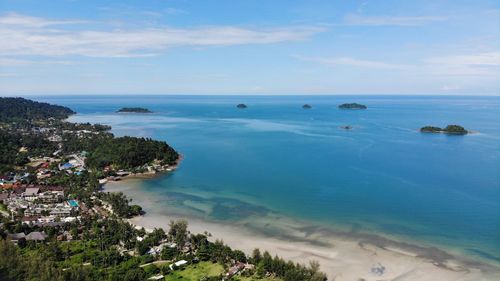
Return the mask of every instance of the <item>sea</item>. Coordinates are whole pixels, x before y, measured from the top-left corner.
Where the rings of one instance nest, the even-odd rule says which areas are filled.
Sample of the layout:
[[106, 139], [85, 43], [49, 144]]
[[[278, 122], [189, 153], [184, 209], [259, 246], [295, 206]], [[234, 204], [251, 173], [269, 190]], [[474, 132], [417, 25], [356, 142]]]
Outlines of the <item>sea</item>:
[[[250, 223], [272, 217], [289, 218], [312, 226], [355, 233], [373, 233], [407, 241], [446, 248], [495, 263], [500, 263], [500, 97], [460, 96], [221, 96], [148, 95], [133, 96], [102, 95], [98, 96], [39, 96], [32, 99], [68, 106], [77, 112], [69, 121], [108, 124], [116, 136], [126, 135], [164, 140], [184, 156], [176, 172], [141, 182], [140, 191], [156, 200], [156, 207], [183, 216], [223, 223], [249, 222], [242, 225], [272, 236], [286, 236], [278, 230], [265, 232], [265, 224]], [[458, 124], [473, 132], [462, 136], [418, 132], [420, 127], [430, 125], [443, 127], [450, 124]], [[120, 107], [144, 106], [154, 112], [149, 114], [115, 113]], [[367, 106], [367, 110], [340, 110], [338, 104], [356, 102]], [[236, 108], [240, 102], [248, 106], [244, 109]], [[306, 103], [312, 105], [311, 109], [301, 108]]]

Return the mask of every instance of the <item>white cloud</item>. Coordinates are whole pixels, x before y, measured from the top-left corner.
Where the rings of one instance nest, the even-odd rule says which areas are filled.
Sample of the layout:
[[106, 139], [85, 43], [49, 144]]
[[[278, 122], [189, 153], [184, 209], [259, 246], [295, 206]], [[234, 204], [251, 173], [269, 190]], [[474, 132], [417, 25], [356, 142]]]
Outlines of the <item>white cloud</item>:
[[428, 24], [434, 22], [443, 21], [448, 18], [437, 16], [365, 16], [353, 14], [349, 14], [344, 18], [344, 22], [349, 25], [372, 26], [418, 26]]
[[17, 77], [20, 75], [16, 73], [8, 73], [0, 72], [0, 78], [4, 78]]
[[363, 60], [350, 57], [338, 57], [334, 58], [316, 57], [312, 57], [294, 56], [300, 60], [316, 62], [323, 64], [330, 65], [345, 65], [357, 67], [379, 69], [401, 69], [406, 67], [405, 65], [395, 64], [378, 61], [368, 60]]
[[489, 52], [477, 54], [467, 55], [460, 55], [450, 56], [436, 57], [425, 60], [429, 63], [439, 64], [456, 65], [482, 66], [500, 66], [500, 51], [498, 52]]
[[68, 65], [73, 63], [71, 61], [63, 60], [31, 60], [19, 59], [3, 57], [0, 57], [0, 66], [21, 66], [38, 64], [45, 65]]
[[463, 89], [459, 86], [455, 86], [445, 85], [441, 87], [441, 91], [447, 91], [445, 92], [452, 91], [457, 91]]
[[500, 76], [500, 52], [485, 52], [485, 53], [462, 55], [454, 55], [428, 58], [424, 61], [426, 64], [430, 72], [436, 75], [448, 76], [491, 77], [495, 79]]
[[88, 21], [76, 20], [50, 20], [42, 18], [23, 15], [18, 14], [14, 13], [9, 13], [4, 16], [0, 17], [0, 25], [4, 28], [16, 26], [28, 27], [39, 28], [49, 26], [58, 25], [79, 24], [88, 23]]
[[[249, 44], [267, 44], [283, 42], [304, 40], [320, 32], [325, 31], [324, 27], [310, 26], [293, 26], [274, 28], [249, 28], [230, 26], [218, 26], [187, 28], [164, 27], [129, 30], [92, 30], [88, 29], [70, 30], [62, 28], [64, 24], [72, 24], [80, 21], [54, 21], [41, 18], [29, 17], [16, 14], [10, 14], [0, 18], [0, 37], [3, 41], [0, 45], [0, 56], [27, 55], [55, 56], [76, 55], [95, 57], [119, 57], [152, 56], [162, 52], [169, 48], [185, 46], [223, 46]], [[58, 25], [56, 29], [53, 25]]]

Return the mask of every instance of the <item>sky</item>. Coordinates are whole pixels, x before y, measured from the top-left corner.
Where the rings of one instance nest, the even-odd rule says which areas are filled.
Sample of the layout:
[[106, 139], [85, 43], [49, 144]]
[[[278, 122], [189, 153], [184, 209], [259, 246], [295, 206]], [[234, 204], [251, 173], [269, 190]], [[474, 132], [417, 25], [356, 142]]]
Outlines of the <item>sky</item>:
[[219, 0], [150, 0], [122, 1], [100, 0], [0, 0], [0, 95], [171, 94], [246, 94], [265, 95], [326, 94], [463, 95], [500, 95], [500, 0], [428, 0], [371, 0], [365, 1], [341, 0]]

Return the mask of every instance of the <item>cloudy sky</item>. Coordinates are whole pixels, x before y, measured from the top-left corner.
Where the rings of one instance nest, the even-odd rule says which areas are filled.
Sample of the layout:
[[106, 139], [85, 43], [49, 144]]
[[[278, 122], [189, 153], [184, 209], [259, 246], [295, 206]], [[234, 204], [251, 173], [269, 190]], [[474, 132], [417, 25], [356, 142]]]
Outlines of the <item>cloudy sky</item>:
[[265, 0], [190, 1], [186, 0], [86, 1], [66, 0], [0, 0], [0, 95], [61, 94], [443, 94], [500, 95], [500, 0], [399, 1]]

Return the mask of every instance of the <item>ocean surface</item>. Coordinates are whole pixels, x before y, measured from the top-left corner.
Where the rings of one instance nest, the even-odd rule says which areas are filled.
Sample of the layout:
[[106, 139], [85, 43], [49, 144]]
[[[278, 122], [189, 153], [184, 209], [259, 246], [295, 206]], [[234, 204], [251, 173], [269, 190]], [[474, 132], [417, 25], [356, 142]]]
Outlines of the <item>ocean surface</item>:
[[[151, 96], [53, 96], [34, 99], [68, 106], [78, 112], [70, 121], [110, 124], [117, 136], [127, 135], [149, 137], [166, 141], [185, 157], [178, 170], [171, 174], [142, 182], [141, 189], [169, 212], [219, 222], [258, 221], [270, 216], [280, 216], [327, 228], [386, 235], [411, 242], [438, 245], [498, 263], [500, 259], [500, 97], [358, 96]], [[476, 132], [465, 136], [451, 136], [440, 134], [422, 134], [417, 130], [424, 125], [446, 126], [448, 124], [458, 124]], [[122, 106], [141, 106], [153, 110], [154, 114], [119, 114], [114, 112]], [[345, 102], [356, 102], [368, 105], [368, 110], [338, 110], [337, 105]], [[245, 103], [249, 108], [237, 109], [237, 103]], [[314, 107], [308, 110], [302, 109], [304, 102]], [[351, 130], [341, 129], [345, 125], [353, 126]], [[283, 235], [271, 232], [266, 235]]]

